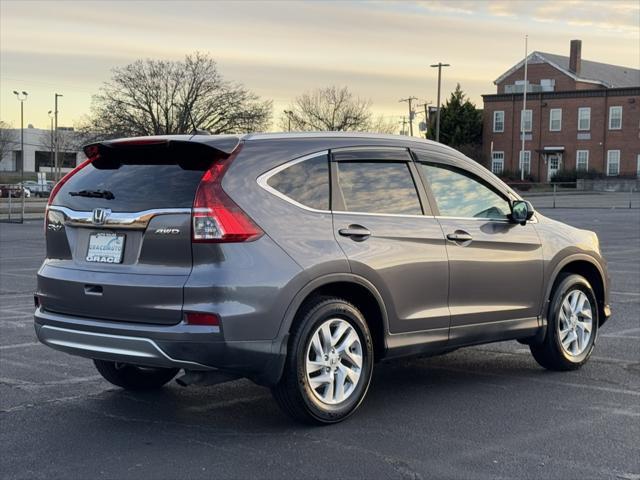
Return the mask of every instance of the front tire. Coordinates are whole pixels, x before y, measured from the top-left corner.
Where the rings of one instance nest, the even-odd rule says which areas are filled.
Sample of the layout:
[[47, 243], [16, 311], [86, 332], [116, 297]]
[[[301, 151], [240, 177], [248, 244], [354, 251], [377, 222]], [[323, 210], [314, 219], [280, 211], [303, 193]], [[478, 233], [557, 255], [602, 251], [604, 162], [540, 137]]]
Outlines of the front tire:
[[282, 378], [272, 390], [274, 397], [281, 408], [297, 421], [322, 425], [340, 422], [352, 415], [364, 399], [370, 383], [373, 367], [373, 346], [371, 336], [363, 315], [354, 305], [343, 299], [334, 297], [319, 297], [306, 305], [299, 313], [291, 333], [287, 357]]
[[145, 367], [115, 362], [94, 359], [93, 361], [96, 368], [103, 377], [112, 384], [127, 390], [151, 390], [160, 388], [173, 379], [179, 371], [179, 369]]
[[548, 314], [547, 332], [544, 341], [541, 345], [531, 345], [530, 350], [535, 360], [544, 368], [556, 371], [565, 371], [578, 369], [588, 361], [594, 348], [597, 335], [599, 321], [597, 299], [591, 286], [585, 278], [576, 274], [567, 274], [559, 278], [553, 292]]

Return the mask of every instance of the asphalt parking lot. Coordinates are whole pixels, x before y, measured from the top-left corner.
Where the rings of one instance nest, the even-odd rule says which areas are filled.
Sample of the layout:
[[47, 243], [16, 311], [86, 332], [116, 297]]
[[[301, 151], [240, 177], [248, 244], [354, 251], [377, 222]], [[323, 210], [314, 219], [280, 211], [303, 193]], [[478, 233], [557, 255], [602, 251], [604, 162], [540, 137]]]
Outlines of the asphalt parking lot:
[[0, 476], [5, 479], [40, 478], [374, 478], [424, 479], [429, 478], [605, 478], [640, 479], [640, 231], [640, 210], [559, 209], [542, 211], [546, 215], [598, 233], [611, 270], [613, 319], [601, 329], [594, 357], [581, 371], [554, 374], [540, 369], [524, 346], [513, 341], [465, 349], [441, 357], [407, 360], [377, 365], [367, 399], [354, 417], [334, 427], [314, 428], [296, 425], [280, 412], [267, 390], [242, 380], [217, 386], [183, 388], [174, 383], [157, 393], [133, 394], [120, 390], [101, 380], [90, 361], [56, 352], [36, 343], [31, 318], [36, 271], [43, 257], [42, 224], [38, 221], [18, 225], [0, 224]]

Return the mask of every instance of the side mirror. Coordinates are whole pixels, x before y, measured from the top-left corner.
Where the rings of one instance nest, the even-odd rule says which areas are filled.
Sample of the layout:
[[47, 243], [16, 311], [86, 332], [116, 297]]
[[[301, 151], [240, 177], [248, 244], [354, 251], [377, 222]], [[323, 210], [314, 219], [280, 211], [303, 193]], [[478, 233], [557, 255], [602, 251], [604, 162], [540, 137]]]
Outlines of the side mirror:
[[528, 220], [531, 219], [535, 211], [531, 203], [527, 201], [518, 200], [511, 203], [511, 219], [514, 223], [518, 223], [524, 226]]

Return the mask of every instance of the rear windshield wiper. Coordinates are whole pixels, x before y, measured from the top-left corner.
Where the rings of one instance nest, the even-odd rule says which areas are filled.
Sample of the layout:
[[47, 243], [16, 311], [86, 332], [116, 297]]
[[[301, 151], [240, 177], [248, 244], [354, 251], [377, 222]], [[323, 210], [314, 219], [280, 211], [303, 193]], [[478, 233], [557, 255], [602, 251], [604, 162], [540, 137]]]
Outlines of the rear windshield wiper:
[[73, 196], [77, 196], [95, 198], [103, 198], [109, 200], [111, 200], [115, 198], [114, 194], [110, 191], [97, 189], [99, 190], [83, 190], [76, 192], [69, 192], [69, 195]]

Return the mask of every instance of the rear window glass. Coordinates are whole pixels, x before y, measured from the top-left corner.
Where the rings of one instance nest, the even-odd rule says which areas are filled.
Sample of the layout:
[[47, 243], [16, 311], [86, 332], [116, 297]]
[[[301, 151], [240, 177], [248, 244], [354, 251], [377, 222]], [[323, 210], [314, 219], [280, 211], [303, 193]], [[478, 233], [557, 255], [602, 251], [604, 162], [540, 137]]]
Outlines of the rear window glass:
[[319, 210], [329, 210], [329, 201], [330, 195], [329, 178], [328, 157], [325, 155], [306, 160], [293, 165], [279, 172], [268, 179], [267, 184], [284, 195], [301, 204], [307, 207]]
[[408, 165], [403, 162], [338, 162], [338, 180], [342, 193], [346, 211], [357, 212], [414, 215], [421, 215], [422, 211], [418, 195]]
[[[113, 211], [134, 212], [150, 209], [192, 207], [197, 187], [205, 169], [186, 170], [177, 164], [152, 165], [130, 164], [123, 164], [116, 168], [99, 169], [90, 164], [74, 175], [61, 189], [53, 203], [80, 211], [90, 211], [98, 207], [108, 208]], [[113, 193], [113, 199], [84, 197], [70, 195], [71, 192], [80, 192], [84, 190], [91, 191], [101, 190]]]

